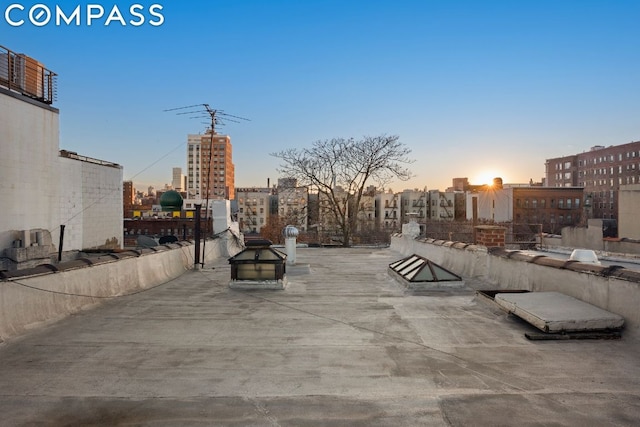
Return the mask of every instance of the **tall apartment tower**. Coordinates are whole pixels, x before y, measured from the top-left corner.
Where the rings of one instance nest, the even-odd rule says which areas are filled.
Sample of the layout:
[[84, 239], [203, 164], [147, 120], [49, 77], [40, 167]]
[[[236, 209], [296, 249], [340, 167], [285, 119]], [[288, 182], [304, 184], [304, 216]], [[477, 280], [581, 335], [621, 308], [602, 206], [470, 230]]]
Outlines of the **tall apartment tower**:
[[123, 214], [125, 218], [130, 217], [131, 212], [135, 203], [135, 189], [134, 185], [132, 181], [123, 181]]
[[640, 183], [640, 140], [626, 144], [606, 147], [602, 146], [594, 146], [589, 151], [578, 154], [546, 160], [546, 182], [549, 187], [584, 187], [584, 206], [590, 209], [589, 217], [604, 219], [618, 219], [618, 197], [621, 185]]
[[188, 134], [187, 155], [187, 198], [192, 199], [208, 199], [212, 200], [221, 199], [231, 200], [235, 198], [235, 172], [232, 160], [232, 151], [231, 138], [227, 135], [223, 135], [207, 130], [206, 134]]
[[172, 170], [172, 185], [173, 189], [179, 192], [183, 192], [186, 191], [186, 176], [182, 172], [182, 168], [174, 167]]

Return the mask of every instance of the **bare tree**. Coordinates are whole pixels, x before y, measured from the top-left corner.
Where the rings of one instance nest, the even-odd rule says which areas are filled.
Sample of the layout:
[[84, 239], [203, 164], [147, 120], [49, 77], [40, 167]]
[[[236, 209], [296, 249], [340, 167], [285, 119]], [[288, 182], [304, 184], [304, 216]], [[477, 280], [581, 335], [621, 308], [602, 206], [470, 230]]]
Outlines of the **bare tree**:
[[[320, 199], [320, 209], [327, 210], [320, 215], [327, 214], [335, 225], [340, 236], [339, 240], [343, 246], [349, 246], [357, 209], [351, 215], [349, 206], [359, 207], [368, 183], [372, 183], [382, 187], [393, 179], [408, 180], [413, 176], [407, 165], [413, 162], [409, 157], [411, 150], [399, 141], [399, 136], [380, 135], [373, 137], [365, 137], [361, 140], [337, 138], [329, 140], [320, 140], [313, 143], [311, 148], [287, 149], [270, 155], [282, 160], [279, 171], [283, 176], [297, 179], [299, 185], [308, 186], [313, 191], [317, 191]], [[328, 201], [323, 208], [322, 199]]]

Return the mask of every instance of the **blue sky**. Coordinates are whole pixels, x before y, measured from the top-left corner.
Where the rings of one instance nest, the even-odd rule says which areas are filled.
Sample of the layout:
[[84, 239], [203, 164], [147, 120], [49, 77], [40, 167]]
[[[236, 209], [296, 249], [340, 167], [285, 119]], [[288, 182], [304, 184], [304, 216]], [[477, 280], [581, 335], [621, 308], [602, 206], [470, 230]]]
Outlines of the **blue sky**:
[[[206, 1], [104, 2], [94, 1], [23, 2], [26, 12], [12, 11], [13, 19], [27, 17], [30, 6], [38, 2], [70, 12], [78, 5], [102, 4], [108, 12], [116, 3], [128, 22], [130, 4], [144, 4], [145, 25], [104, 24], [105, 17], [88, 26], [84, 15], [80, 26], [10, 26], [3, 17], [9, 2], [1, 1], [0, 45], [35, 58], [58, 74], [58, 100], [54, 105], [60, 109], [60, 148], [124, 165], [124, 179], [132, 179], [139, 188], [171, 182], [171, 167], [186, 167], [186, 134], [205, 131], [203, 121], [163, 110], [202, 103], [251, 121], [228, 124], [217, 131], [231, 135], [237, 186], [265, 186], [268, 178], [276, 182], [278, 161], [268, 154], [290, 147], [304, 147], [319, 139], [385, 134], [397, 135], [413, 151], [415, 180], [392, 183], [394, 191], [410, 188], [446, 189], [454, 177], [468, 177], [474, 184], [499, 174], [508, 184], [540, 180], [544, 175], [544, 159], [582, 152], [595, 145], [617, 145], [640, 140], [640, 25], [640, 1], [539, 0], [503, 1], [422, 0], [372, 1], [341, 0], [272, 1], [215, 0]], [[160, 26], [149, 25], [148, 5], [161, 4], [164, 21]]]

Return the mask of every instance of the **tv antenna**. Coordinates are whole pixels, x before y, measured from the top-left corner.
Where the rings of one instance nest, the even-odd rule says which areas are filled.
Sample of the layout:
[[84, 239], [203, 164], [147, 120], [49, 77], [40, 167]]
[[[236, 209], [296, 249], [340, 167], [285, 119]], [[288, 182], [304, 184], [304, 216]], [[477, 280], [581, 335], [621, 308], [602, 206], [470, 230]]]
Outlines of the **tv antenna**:
[[209, 104], [203, 103], [204, 104], [199, 104], [163, 110], [166, 112], [178, 111], [175, 115], [184, 115], [189, 116], [190, 119], [199, 119], [208, 118], [210, 121], [210, 126], [212, 134], [216, 134], [216, 126], [223, 126], [230, 122], [239, 123], [243, 121], [250, 121], [250, 119], [226, 113], [224, 110], [222, 110], [211, 108]]
[[[205, 183], [204, 192], [206, 194], [205, 215], [205, 237], [209, 232], [209, 223], [208, 219], [210, 190], [209, 186], [210, 182], [212, 165], [211, 160], [214, 135], [216, 135], [216, 126], [222, 126], [229, 122], [239, 123], [242, 121], [250, 121], [249, 119], [225, 113], [224, 111], [211, 108], [209, 104], [205, 103], [163, 110], [166, 112], [178, 111], [175, 115], [185, 115], [192, 119], [196, 119], [209, 118], [211, 134], [208, 151], [209, 157], [206, 169], [207, 175]], [[203, 269], [204, 265], [206, 237], [203, 241], [202, 249], [203, 257], [200, 263], [199, 236], [194, 236], [196, 239], [196, 244], [195, 265], [200, 264]]]

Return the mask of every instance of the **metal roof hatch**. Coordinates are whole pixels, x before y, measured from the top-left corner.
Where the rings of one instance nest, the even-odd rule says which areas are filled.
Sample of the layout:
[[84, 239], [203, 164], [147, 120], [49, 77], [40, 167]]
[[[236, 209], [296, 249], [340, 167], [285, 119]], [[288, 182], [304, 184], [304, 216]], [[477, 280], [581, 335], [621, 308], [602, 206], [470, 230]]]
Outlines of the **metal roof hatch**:
[[265, 239], [261, 240], [248, 241], [245, 249], [228, 260], [231, 265], [231, 281], [229, 285], [231, 288], [258, 289], [284, 289], [286, 285], [286, 267], [285, 262], [287, 255], [275, 249], [271, 245], [271, 241]]

